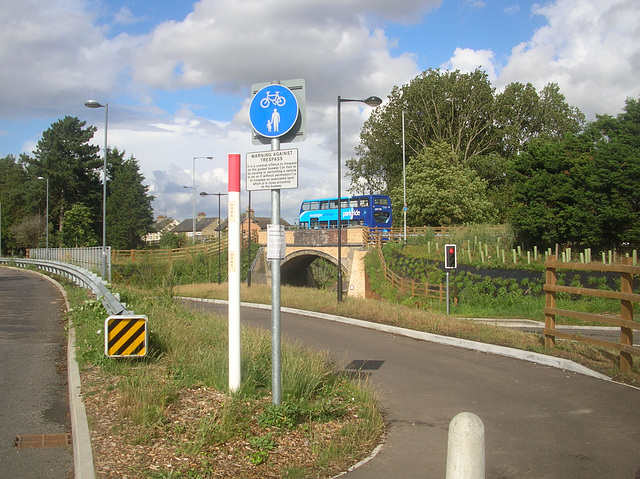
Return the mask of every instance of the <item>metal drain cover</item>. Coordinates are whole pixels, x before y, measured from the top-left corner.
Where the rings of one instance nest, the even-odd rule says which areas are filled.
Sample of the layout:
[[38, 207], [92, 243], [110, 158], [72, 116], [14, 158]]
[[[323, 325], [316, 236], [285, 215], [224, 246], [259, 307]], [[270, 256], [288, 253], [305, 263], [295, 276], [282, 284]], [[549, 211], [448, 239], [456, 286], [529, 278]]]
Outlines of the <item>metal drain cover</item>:
[[17, 448], [39, 448], [62, 447], [71, 445], [71, 433], [54, 433], [52, 434], [25, 434], [16, 436], [14, 446]]

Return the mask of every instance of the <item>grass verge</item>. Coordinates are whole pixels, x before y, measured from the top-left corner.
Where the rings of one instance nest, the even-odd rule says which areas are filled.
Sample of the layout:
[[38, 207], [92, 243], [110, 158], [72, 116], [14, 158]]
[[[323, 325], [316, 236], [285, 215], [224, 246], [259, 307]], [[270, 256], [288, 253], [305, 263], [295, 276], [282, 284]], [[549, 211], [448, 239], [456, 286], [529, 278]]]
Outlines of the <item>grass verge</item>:
[[69, 286], [68, 295], [72, 307], [69, 316], [76, 329], [77, 356], [81, 369], [85, 402], [89, 417], [97, 472], [100, 477], [158, 478], [179, 477], [331, 477], [366, 456], [380, 440], [384, 425], [375, 391], [367, 380], [355, 380], [342, 374], [327, 354], [284, 341], [282, 345], [283, 368], [288, 377], [283, 382], [282, 405], [271, 405], [270, 337], [267, 332], [247, 328], [242, 331], [242, 387], [236, 394], [228, 394], [227, 323], [221, 318], [187, 309], [172, 300], [147, 293], [124, 290], [120, 292], [130, 309], [143, 312], [151, 319], [149, 354], [145, 359], [111, 359], [104, 356], [104, 321], [107, 315], [99, 302], [87, 299], [85, 292]]
[[[421, 331], [455, 337], [542, 353], [575, 361], [616, 380], [640, 387], [640, 371], [636, 360], [632, 374], [620, 372], [618, 356], [614, 351], [570, 341], [558, 340], [556, 349], [545, 349], [543, 338], [535, 334], [459, 319], [428, 309], [417, 308], [386, 301], [369, 300], [357, 298], [348, 298], [341, 303], [337, 303], [333, 292], [281, 286], [281, 302], [283, 306], [349, 317]], [[227, 285], [206, 284], [176, 286], [173, 291], [175, 295], [218, 299], [227, 299]], [[253, 285], [249, 288], [243, 285], [241, 293], [242, 301], [265, 304], [271, 304], [270, 287], [263, 285]]]

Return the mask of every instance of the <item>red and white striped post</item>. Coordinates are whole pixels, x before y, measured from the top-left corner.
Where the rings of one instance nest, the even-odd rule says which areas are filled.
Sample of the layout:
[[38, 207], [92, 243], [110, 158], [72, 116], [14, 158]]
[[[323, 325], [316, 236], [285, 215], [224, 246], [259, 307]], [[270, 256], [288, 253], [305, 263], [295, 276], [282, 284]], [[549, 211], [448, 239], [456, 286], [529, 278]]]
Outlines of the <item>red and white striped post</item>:
[[229, 388], [231, 392], [239, 390], [241, 382], [241, 346], [240, 323], [240, 290], [241, 276], [240, 272], [241, 252], [240, 234], [241, 230], [240, 213], [240, 188], [241, 166], [240, 154], [232, 153], [228, 155], [228, 287], [229, 355]]

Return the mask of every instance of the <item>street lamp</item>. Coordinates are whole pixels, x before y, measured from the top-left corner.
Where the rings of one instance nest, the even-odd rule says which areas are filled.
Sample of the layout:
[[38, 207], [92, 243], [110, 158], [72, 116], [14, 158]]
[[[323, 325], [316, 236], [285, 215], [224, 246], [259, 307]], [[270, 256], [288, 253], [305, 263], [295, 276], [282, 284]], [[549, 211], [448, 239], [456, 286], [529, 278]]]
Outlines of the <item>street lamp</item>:
[[211, 193], [201, 192], [199, 195], [203, 197], [208, 196], [218, 196], [218, 226], [217, 231], [218, 229], [218, 284], [222, 283], [221, 282], [221, 240], [220, 236], [221, 230], [220, 232], [221, 222], [221, 205], [220, 201], [222, 196], [227, 196], [227, 193]]
[[338, 175], [338, 196], [337, 200], [338, 206], [337, 228], [338, 232], [338, 258], [337, 289], [337, 301], [342, 302], [342, 297], [341, 244], [341, 103], [346, 102], [358, 102], [367, 104], [368, 106], [375, 107], [379, 106], [383, 102], [380, 98], [375, 96], [371, 96], [365, 99], [344, 99], [338, 96], [337, 107], [337, 135]]
[[406, 186], [406, 157], [405, 134], [405, 113], [417, 113], [422, 114], [418, 111], [406, 112], [403, 109], [402, 114], [402, 145], [403, 167], [403, 206], [404, 228], [404, 244], [406, 244], [407, 238], [407, 211]]
[[46, 250], [45, 259], [49, 261], [49, 178], [39, 177], [38, 176], [37, 180], [46, 180]]
[[106, 240], [106, 208], [107, 186], [107, 142], [108, 120], [108, 103], [102, 104], [94, 100], [89, 100], [85, 102], [85, 106], [92, 109], [101, 108], [105, 108], [105, 125], [104, 146], [103, 169], [103, 215], [102, 222], [103, 220], [102, 243], [102, 278], [106, 280], [107, 276]]
[[214, 158], [211, 156], [193, 156], [192, 185], [192, 209], [193, 217], [192, 222], [193, 244], [195, 244], [196, 238], [196, 180], [195, 159], [207, 159], [211, 160]]

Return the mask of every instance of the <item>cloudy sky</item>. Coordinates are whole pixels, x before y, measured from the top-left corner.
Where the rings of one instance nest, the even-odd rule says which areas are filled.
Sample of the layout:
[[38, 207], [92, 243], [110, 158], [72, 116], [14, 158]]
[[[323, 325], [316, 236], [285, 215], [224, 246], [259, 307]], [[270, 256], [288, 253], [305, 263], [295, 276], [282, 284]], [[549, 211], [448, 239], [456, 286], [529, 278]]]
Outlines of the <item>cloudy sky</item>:
[[[104, 140], [104, 109], [87, 109], [83, 103], [90, 98], [109, 105], [108, 144], [136, 157], [155, 200], [154, 212], [180, 219], [191, 217], [191, 188], [194, 156], [214, 156], [214, 160], [196, 159], [197, 192], [226, 192], [226, 160], [229, 152], [246, 153], [270, 149], [252, 144], [249, 117], [251, 84], [301, 78], [306, 82], [306, 141], [282, 146], [299, 150], [299, 188], [282, 190], [282, 217], [293, 223], [302, 199], [336, 195], [337, 95], [347, 98], [386, 97], [394, 85], [403, 85], [427, 68], [486, 70], [496, 89], [514, 81], [530, 82], [540, 89], [549, 82], [557, 82], [570, 104], [577, 106], [592, 120], [596, 113], [619, 114], [627, 97], [640, 97], [640, 0], [629, 0], [303, 0], [202, 0], [195, 2], [171, 0], [0, 0], [0, 157], [32, 152], [45, 129], [65, 115], [75, 116], [99, 128], [93, 141], [102, 147]], [[366, 105], [342, 104], [343, 161], [352, 155], [361, 126], [371, 111]], [[253, 192], [252, 204], [257, 216], [270, 216], [270, 192]], [[198, 198], [197, 210], [217, 217], [217, 197]], [[242, 193], [242, 209], [246, 209], [248, 194]]]

